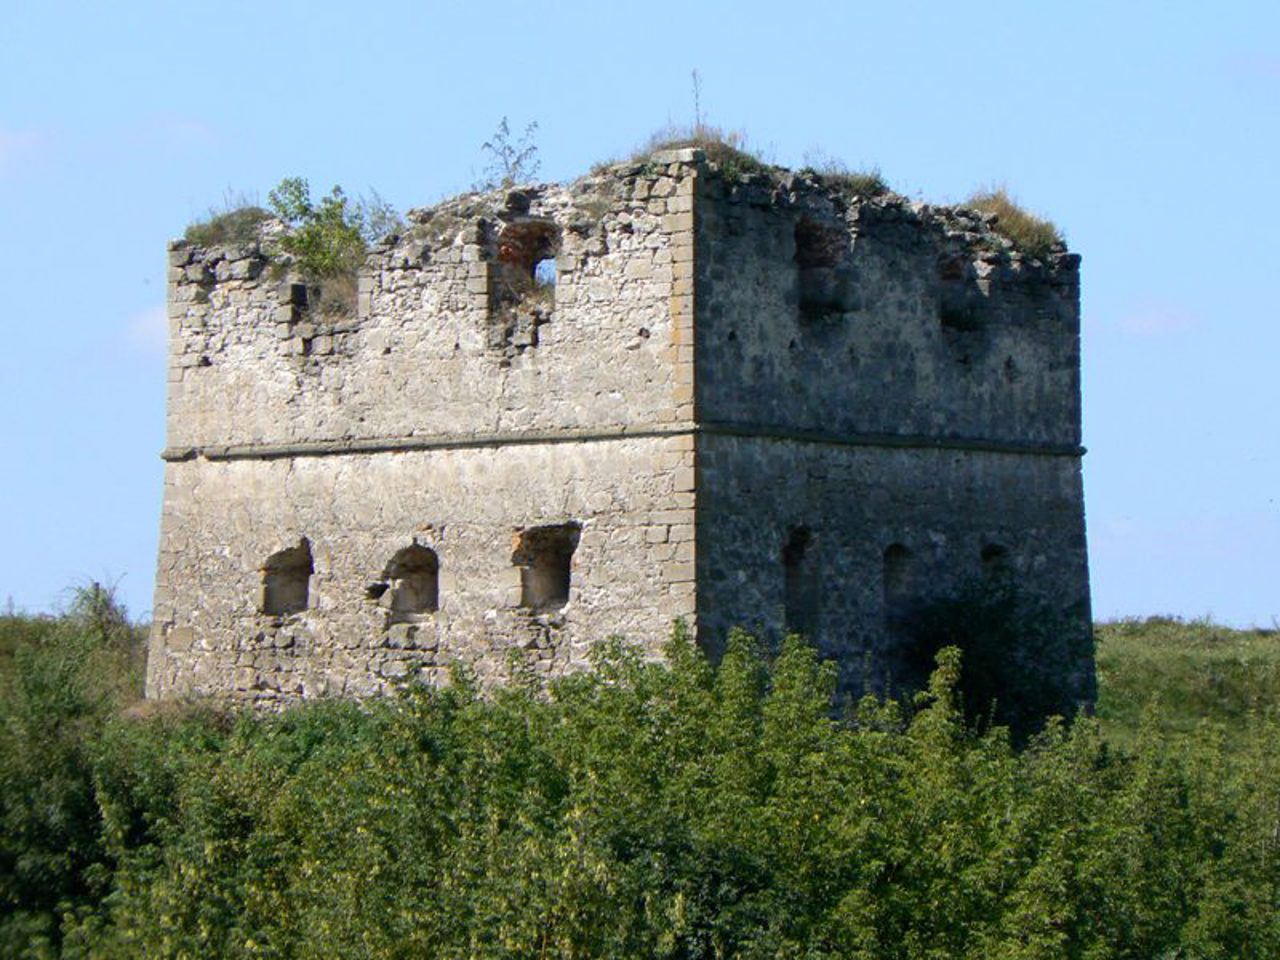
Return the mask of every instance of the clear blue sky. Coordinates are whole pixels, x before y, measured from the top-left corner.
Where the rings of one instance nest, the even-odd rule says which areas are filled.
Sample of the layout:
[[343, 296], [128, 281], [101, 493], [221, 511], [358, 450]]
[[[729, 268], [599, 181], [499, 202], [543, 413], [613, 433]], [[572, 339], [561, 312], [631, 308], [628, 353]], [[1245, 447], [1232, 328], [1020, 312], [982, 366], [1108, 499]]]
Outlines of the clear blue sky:
[[134, 615], [149, 611], [162, 482], [165, 241], [233, 189], [262, 197], [282, 176], [305, 175], [320, 192], [337, 182], [357, 193], [371, 186], [400, 208], [428, 204], [471, 185], [483, 163], [480, 146], [504, 114], [517, 129], [536, 119], [544, 179], [571, 179], [599, 159], [627, 152], [657, 127], [693, 120], [691, 69], [701, 73], [703, 114], [720, 127], [739, 129], [773, 161], [797, 166], [815, 149], [858, 166], [877, 165], [899, 191], [933, 201], [957, 201], [979, 186], [1004, 181], [1027, 206], [1053, 217], [1083, 257], [1086, 487], [1095, 612], [1100, 617], [1169, 613], [1268, 626], [1280, 619], [1280, 279], [1276, 232], [1280, 230], [1280, 5], [1273, 2], [872, 3], [482, 3], [374, 2], [68, 3], [12, 4], [0, 36], [0, 600], [31, 611], [56, 608], [69, 586], [90, 578], [115, 580]]

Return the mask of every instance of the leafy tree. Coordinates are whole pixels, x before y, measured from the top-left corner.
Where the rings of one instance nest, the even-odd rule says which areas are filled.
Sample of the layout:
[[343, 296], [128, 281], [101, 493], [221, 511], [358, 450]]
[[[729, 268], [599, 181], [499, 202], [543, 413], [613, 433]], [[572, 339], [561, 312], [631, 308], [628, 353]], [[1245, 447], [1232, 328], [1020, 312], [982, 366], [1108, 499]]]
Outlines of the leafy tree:
[[67, 615], [54, 621], [6, 616], [0, 624], [4, 647], [12, 650], [12, 661], [0, 678], [0, 955], [29, 958], [56, 952], [62, 940], [61, 915], [80, 911], [97, 902], [109, 887], [111, 872], [105, 856], [94, 784], [94, 736], [110, 713], [141, 694], [138, 652], [142, 639], [110, 589], [95, 582], [75, 592]]
[[290, 177], [281, 181], [267, 196], [271, 210], [292, 229], [282, 242], [284, 249], [295, 256], [304, 276], [317, 280], [353, 274], [362, 263], [369, 244], [383, 235], [398, 228], [402, 222], [393, 208], [374, 191], [370, 191], [370, 197], [351, 201], [337, 185], [316, 203], [311, 199], [308, 181], [300, 177]]
[[973, 726], [964, 709], [965, 658], [956, 648], [940, 649], [927, 688], [908, 709], [868, 698], [844, 715], [832, 709], [833, 668], [794, 637], [770, 660], [747, 634], [735, 633], [718, 665], [707, 661], [684, 630], [677, 630], [659, 664], [615, 640], [599, 644], [592, 669], [541, 687], [523, 682], [483, 693], [461, 669], [445, 690], [408, 684], [398, 696], [365, 703], [315, 701], [272, 715], [179, 708], [118, 712], [125, 694], [106, 678], [120, 620], [91, 591], [73, 616], [0, 631], [14, 653], [0, 678], [0, 955], [20, 957], [582, 957], [1031, 958], [1274, 957], [1280, 949], [1280, 728], [1273, 717], [1254, 717], [1231, 752], [1225, 737], [1170, 739], [1149, 722], [1128, 753], [1114, 750], [1089, 718], [1052, 722], [1019, 750], [1003, 728]]

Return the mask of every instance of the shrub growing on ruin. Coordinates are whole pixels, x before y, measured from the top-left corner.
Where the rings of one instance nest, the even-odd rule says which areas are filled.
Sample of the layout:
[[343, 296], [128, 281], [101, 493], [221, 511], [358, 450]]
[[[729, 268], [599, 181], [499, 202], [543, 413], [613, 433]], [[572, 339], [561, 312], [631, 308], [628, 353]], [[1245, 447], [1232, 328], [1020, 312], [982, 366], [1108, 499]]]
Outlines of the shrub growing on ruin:
[[367, 197], [350, 200], [340, 186], [334, 185], [329, 194], [316, 201], [312, 201], [308, 181], [300, 176], [283, 179], [269, 194], [269, 203], [274, 214], [290, 228], [281, 241], [282, 249], [293, 256], [296, 267], [304, 280], [320, 283], [323, 294], [320, 303], [325, 312], [350, 312], [354, 305], [356, 289], [355, 277], [364, 260], [369, 244], [400, 227], [402, 223], [396, 211], [373, 190]]
[[284, 250], [293, 255], [300, 270], [307, 279], [320, 280], [356, 271], [364, 258], [366, 247], [359, 222], [342, 189], [335, 185], [330, 192], [316, 203], [311, 200], [308, 181], [298, 176], [283, 179], [269, 194], [269, 201], [273, 212], [292, 229], [281, 242]]
[[534, 136], [538, 128], [537, 121], [529, 123], [518, 139], [513, 137], [506, 115], [500, 121], [493, 135], [482, 144], [482, 149], [489, 157], [482, 177], [474, 186], [475, 190], [485, 192], [501, 188], [506, 189], [518, 184], [531, 181], [536, 177], [540, 168], [540, 161]]
[[1014, 247], [1027, 256], [1041, 258], [1046, 256], [1058, 245], [1064, 242], [1062, 235], [1056, 225], [1031, 213], [1017, 203], [1002, 185], [991, 189], [977, 191], [966, 200], [964, 205], [983, 213], [995, 216], [994, 229], [1013, 243]]

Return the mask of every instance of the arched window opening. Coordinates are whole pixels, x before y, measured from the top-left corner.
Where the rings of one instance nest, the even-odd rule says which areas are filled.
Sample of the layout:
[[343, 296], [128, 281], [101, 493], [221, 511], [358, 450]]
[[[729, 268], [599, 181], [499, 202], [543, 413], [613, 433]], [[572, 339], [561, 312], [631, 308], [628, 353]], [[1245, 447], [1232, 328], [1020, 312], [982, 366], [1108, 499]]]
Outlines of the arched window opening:
[[504, 352], [504, 364], [540, 343], [540, 328], [551, 321], [554, 309], [557, 274], [556, 256], [560, 246], [560, 230], [549, 220], [523, 219], [507, 225], [498, 236], [495, 261], [491, 265], [489, 293], [489, 345]]
[[781, 557], [784, 575], [784, 619], [786, 632], [812, 636], [817, 621], [818, 605], [818, 586], [812, 550], [812, 534], [807, 526], [792, 528], [782, 548]]
[[519, 534], [511, 562], [521, 568], [521, 607], [537, 611], [547, 611], [561, 608], [568, 602], [570, 595], [572, 558], [580, 539], [581, 525], [575, 522], [565, 524], [529, 528]]
[[392, 557], [385, 570], [383, 576], [389, 588], [382, 596], [384, 603], [389, 596], [390, 622], [400, 622], [410, 622], [423, 615], [437, 610], [439, 597], [438, 573], [439, 569], [438, 557], [433, 550], [415, 543], [400, 550]]
[[983, 546], [980, 553], [983, 575], [992, 579], [1003, 578], [1009, 574], [1011, 561], [1008, 549], [1004, 545], [989, 543]]
[[309, 541], [303, 537], [297, 546], [276, 552], [269, 557], [262, 568], [263, 578], [263, 588], [261, 608], [263, 614], [271, 616], [285, 616], [306, 610], [309, 602], [309, 581], [313, 571], [313, 564]]
[[497, 282], [493, 291], [495, 307], [511, 307], [532, 296], [536, 299], [544, 296], [553, 304], [556, 278], [555, 258], [560, 246], [560, 233], [555, 224], [545, 220], [522, 220], [507, 225], [498, 237], [496, 270]]
[[883, 556], [883, 594], [885, 614], [887, 623], [892, 626], [907, 613], [914, 593], [913, 553], [901, 543], [894, 543], [885, 549]]

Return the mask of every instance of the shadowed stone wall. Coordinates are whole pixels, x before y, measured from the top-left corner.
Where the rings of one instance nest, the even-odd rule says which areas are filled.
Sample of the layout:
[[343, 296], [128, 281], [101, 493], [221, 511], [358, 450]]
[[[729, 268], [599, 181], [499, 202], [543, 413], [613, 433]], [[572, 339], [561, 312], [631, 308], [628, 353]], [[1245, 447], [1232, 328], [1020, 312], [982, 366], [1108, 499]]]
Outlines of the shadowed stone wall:
[[698, 183], [695, 278], [699, 638], [714, 650], [736, 623], [776, 639], [787, 629], [805, 633], [841, 664], [842, 687], [851, 692], [892, 687], [912, 673], [903, 661], [912, 614], [973, 587], [996, 570], [1058, 614], [1080, 655], [1059, 668], [1076, 701], [1093, 698], [1089, 589], [1080, 465], [1078, 257], [1059, 248], [1041, 261], [1023, 257], [976, 211], [928, 206], [893, 195], [858, 199], [827, 188], [818, 177], [767, 172], [733, 181], [706, 177]]

